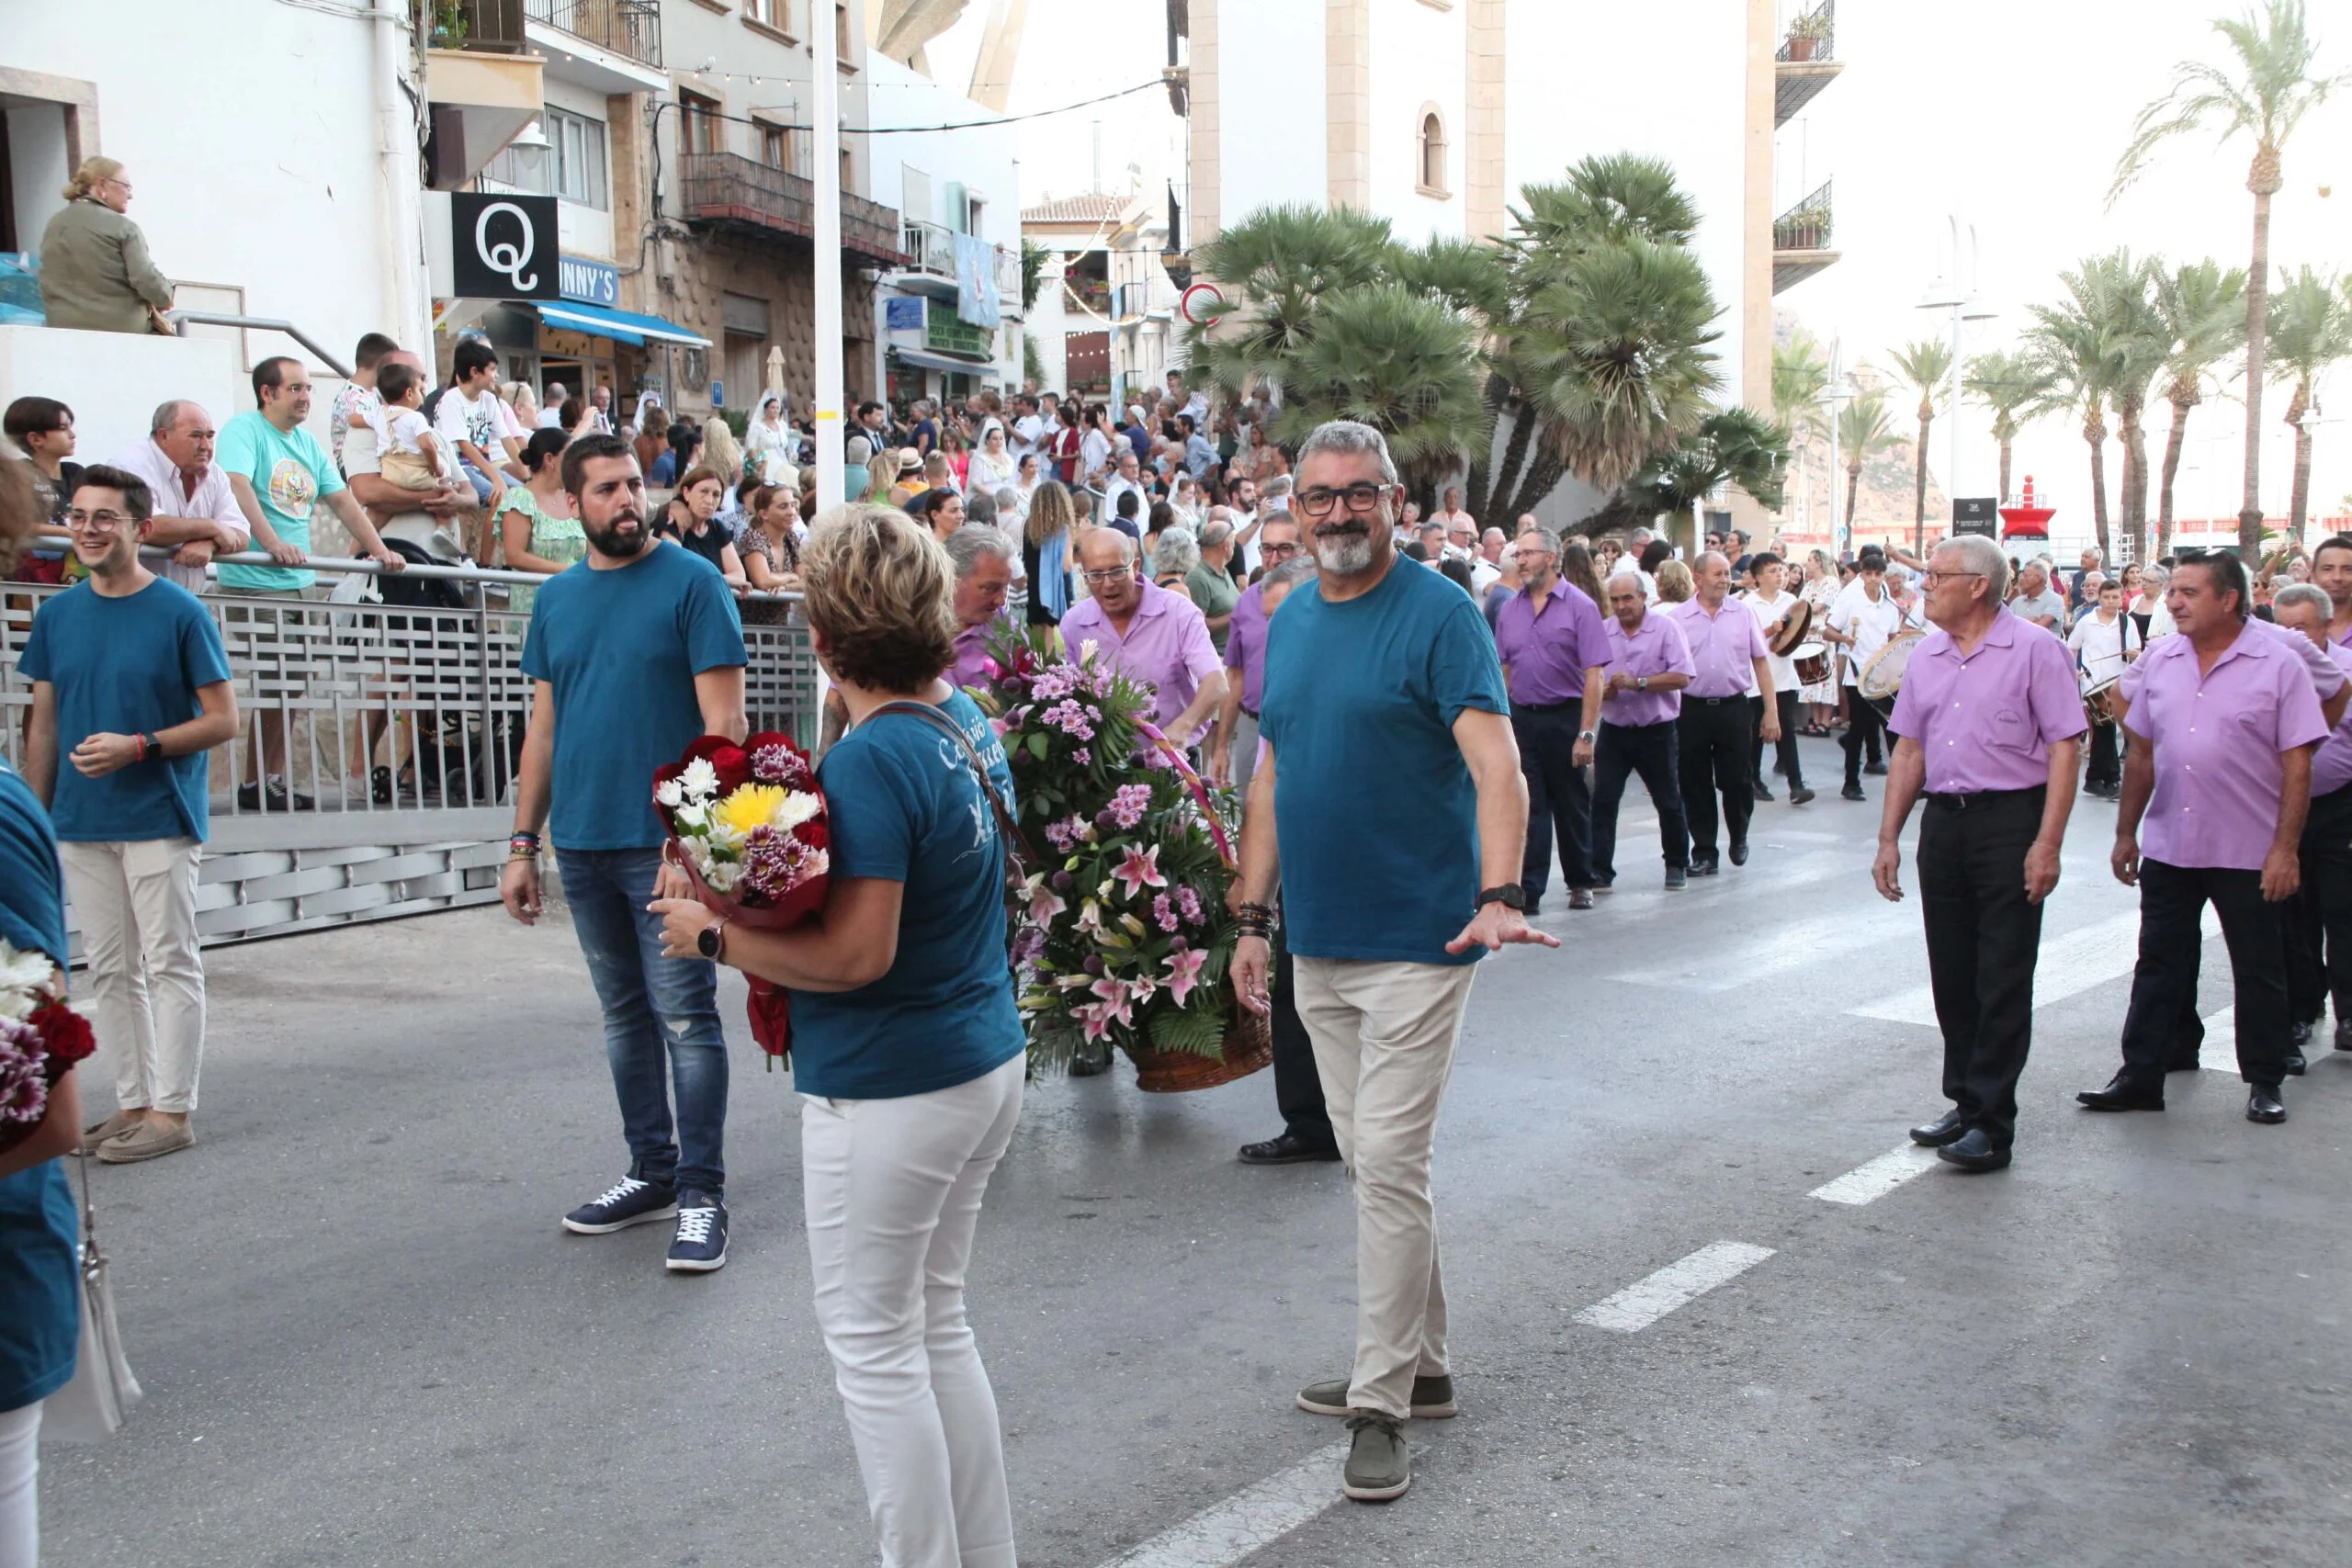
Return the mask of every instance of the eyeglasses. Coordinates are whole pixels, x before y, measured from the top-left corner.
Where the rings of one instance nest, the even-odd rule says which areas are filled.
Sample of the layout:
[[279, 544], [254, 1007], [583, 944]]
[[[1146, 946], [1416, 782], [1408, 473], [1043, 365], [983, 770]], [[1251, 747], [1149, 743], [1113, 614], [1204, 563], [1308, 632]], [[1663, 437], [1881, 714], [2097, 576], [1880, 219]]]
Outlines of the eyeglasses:
[[1288, 557], [1296, 555], [1302, 547], [1295, 543], [1282, 543], [1268, 541], [1261, 545], [1260, 552], [1262, 557], [1272, 557], [1278, 556]]
[[1933, 587], [1941, 581], [1982, 578], [1986, 574], [1971, 571], [1945, 571], [1930, 569], [1921, 573], [1921, 581], [1924, 586]]
[[102, 509], [95, 512], [74, 508], [65, 513], [65, 521], [70, 528], [79, 530], [113, 531], [132, 521], [127, 514], [108, 509]]
[[1106, 569], [1088, 570], [1081, 574], [1088, 583], [1109, 584], [1132, 579], [1134, 575], [1131, 566], [1118, 569]]
[[1387, 486], [1368, 482], [1361, 482], [1340, 489], [1319, 486], [1297, 491], [1292, 499], [1297, 507], [1310, 516], [1321, 517], [1329, 514], [1343, 498], [1349, 512], [1360, 513], [1372, 513], [1387, 492]]

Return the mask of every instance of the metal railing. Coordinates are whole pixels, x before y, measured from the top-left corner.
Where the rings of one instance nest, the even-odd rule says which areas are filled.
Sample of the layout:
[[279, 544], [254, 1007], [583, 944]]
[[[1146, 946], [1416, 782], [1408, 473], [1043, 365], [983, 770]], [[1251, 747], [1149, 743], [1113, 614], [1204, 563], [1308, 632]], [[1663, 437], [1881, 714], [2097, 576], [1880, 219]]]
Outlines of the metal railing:
[[428, 48], [496, 53], [520, 53], [529, 48], [524, 24], [524, 0], [418, 0], [419, 31]]
[[1773, 228], [1775, 251], [1826, 250], [1832, 238], [1832, 182], [1825, 181], [1823, 185], [1775, 219]]
[[203, 324], [278, 332], [292, 339], [313, 354], [339, 377], [349, 379], [352, 369], [336, 355], [289, 321], [277, 319], [186, 310], [175, 310], [165, 313], [165, 319], [176, 327], [185, 324]]
[[1781, 62], [1826, 62], [1834, 59], [1834, 0], [1821, 0], [1819, 5], [1792, 18], [1775, 58]]
[[660, 0], [523, 0], [527, 18], [557, 28], [606, 50], [659, 69], [662, 64]]
[[[681, 196], [684, 215], [690, 220], [739, 224], [814, 238], [814, 185], [805, 175], [732, 152], [684, 152], [679, 159]], [[901, 265], [899, 217], [894, 210], [845, 191], [840, 196], [842, 251], [887, 265]]]

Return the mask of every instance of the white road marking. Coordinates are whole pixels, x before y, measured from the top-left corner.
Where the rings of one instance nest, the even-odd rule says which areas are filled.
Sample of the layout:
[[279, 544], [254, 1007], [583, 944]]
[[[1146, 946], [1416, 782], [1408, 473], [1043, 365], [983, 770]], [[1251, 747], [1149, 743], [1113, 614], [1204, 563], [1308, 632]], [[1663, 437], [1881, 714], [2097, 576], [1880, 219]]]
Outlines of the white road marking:
[[1908, 1142], [1810, 1191], [1809, 1196], [1822, 1201], [1856, 1206], [1867, 1204], [1938, 1164], [1936, 1150]]
[[1342, 1441], [1317, 1451], [1294, 1466], [1252, 1485], [1109, 1561], [1102, 1568], [1227, 1568], [1295, 1529], [1342, 1500], [1339, 1473], [1351, 1446]]
[[[2036, 969], [2034, 1004], [2038, 1010], [2132, 973], [2136, 962], [2140, 917], [2134, 910], [2042, 941]], [[1923, 986], [1846, 1010], [1849, 1016], [1936, 1027], [1937, 1021], [1931, 987]], [[2201, 928], [2207, 939], [2221, 934], [2218, 919], [2208, 907]]]
[[1724, 1284], [1773, 1255], [1773, 1249], [1733, 1241], [1716, 1241], [1576, 1314], [1576, 1321], [1599, 1328], [1627, 1333], [1637, 1332], [1702, 1294]]
[[2234, 1008], [2233, 1004], [2202, 1019], [2206, 1032], [2204, 1043], [2200, 1048], [2199, 1066], [2201, 1069], [2222, 1073], [2233, 1078], [2241, 1077], [2234, 1048]]
[[[1855, 921], [1849, 913], [1792, 923], [1757, 942], [1728, 949], [1710, 948], [1702, 954], [1684, 957], [1672, 967], [1654, 967], [1614, 976], [1619, 982], [1711, 993], [1750, 988], [1765, 976], [1831, 959], [1839, 937], [1851, 937]], [[1776, 882], [1776, 886], [1811, 878], [1789, 877]]]

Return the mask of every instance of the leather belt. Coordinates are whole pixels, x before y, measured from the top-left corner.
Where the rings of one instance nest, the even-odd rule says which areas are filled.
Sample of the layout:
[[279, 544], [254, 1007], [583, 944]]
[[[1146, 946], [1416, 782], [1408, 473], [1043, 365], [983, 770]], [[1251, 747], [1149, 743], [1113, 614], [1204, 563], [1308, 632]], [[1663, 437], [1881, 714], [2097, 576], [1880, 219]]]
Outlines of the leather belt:
[[2031, 797], [2046, 797], [2047, 785], [2038, 785], [2023, 789], [1951, 793], [1928, 793], [1923, 796], [1931, 808], [1956, 813], [1984, 810], [1996, 806]]

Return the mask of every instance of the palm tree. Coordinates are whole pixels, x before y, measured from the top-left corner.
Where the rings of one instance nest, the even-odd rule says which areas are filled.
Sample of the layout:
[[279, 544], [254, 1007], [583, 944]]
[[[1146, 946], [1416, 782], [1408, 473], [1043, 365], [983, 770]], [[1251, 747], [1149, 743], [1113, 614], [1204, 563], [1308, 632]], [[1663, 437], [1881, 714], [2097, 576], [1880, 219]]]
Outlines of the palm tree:
[[1327, 419], [1352, 419], [1370, 424], [1384, 434], [1405, 482], [1419, 496], [1462, 465], [1471, 451], [1491, 434], [1480, 399], [1480, 375], [1475, 354], [1476, 328], [1461, 311], [1393, 283], [1346, 291], [1323, 300], [1311, 338], [1287, 368], [1283, 383], [1285, 400], [1273, 423], [1273, 438], [1285, 445], [1296, 443]]
[[2104, 450], [2108, 431], [2105, 413], [2120, 371], [2105, 328], [2109, 311], [2092, 294], [2091, 272], [2087, 269], [2062, 275], [2068, 286], [2068, 299], [2055, 306], [2029, 306], [2038, 323], [2030, 336], [2033, 347], [2053, 372], [2057, 383], [2054, 406], [2075, 412], [2081, 419], [2081, 433], [2090, 450], [2093, 514], [2097, 541], [2103, 556], [2109, 555], [2110, 535]]
[[1868, 459], [1899, 444], [1883, 389], [1873, 389], [1856, 395], [1843, 411], [1838, 429], [1838, 444], [1848, 479], [1844, 526], [1849, 540], [1861, 473]]
[[2094, 315], [2108, 355], [2110, 396], [2124, 457], [2119, 497], [2120, 530], [2136, 550], [2145, 544], [2147, 468], [2143, 417], [2151, 385], [2164, 367], [2170, 349], [2170, 336], [2154, 299], [2154, 279], [2162, 270], [2151, 262], [2135, 261], [2127, 248], [2083, 263], [2080, 275], [2062, 274], [2071, 291]]
[[1945, 383], [1953, 369], [1953, 356], [1950, 345], [1938, 339], [1917, 340], [1892, 355], [1902, 378], [1921, 394], [1917, 412], [1918, 428], [1916, 467], [1914, 554], [1925, 553], [1925, 494], [1928, 479], [1928, 432]]
[[1805, 503], [1809, 507], [1811, 462], [1804, 456], [1813, 437], [1825, 432], [1820, 400], [1828, 385], [1828, 367], [1818, 342], [1800, 329], [1786, 344], [1775, 344], [1772, 352], [1770, 391], [1774, 417], [1789, 431], [1800, 474], [1804, 478]]
[[2300, 545], [2308, 511], [2312, 442], [2307, 417], [2317, 410], [2313, 386], [2331, 366], [2352, 355], [2352, 297], [2347, 297], [2337, 278], [2315, 274], [2306, 265], [2286, 278], [2269, 304], [2267, 328], [2282, 378], [2291, 378], [2295, 388], [2284, 419], [2295, 433], [2295, 458], [2290, 506], [2291, 538]]
[[2164, 368], [2164, 396], [2173, 411], [2159, 486], [2159, 513], [2152, 559], [2171, 553], [2175, 513], [2174, 491], [2189, 411], [2199, 402], [2215, 367], [2243, 345], [2245, 274], [2238, 269], [2224, 270], [2210, 258], [2154, 275], [2154, 303], [2170, 344]]
[[1188, 331], [1189, 362], [1228, 399], [1240, 399], [1264, 381], [1279, 386], [1288, 365], [1308, 342], [1317, 312], [1327, 298], [1393, 279], [1397, 248], [1385, 220], [1349, 209], [1295, 205], [1259, 209], [1202, 247], [1195, 259], [1200, 271], [1223, 282], [1230, 297]]
[[1790, 437], [1787, 427], [1743, 407], [1733, 407], [1707, 416], [1696, 432], [1668, 452], [1654, 457], [1623, 489], [1624, 502], [1638, 515], [1688, 514], [1692, 507], [1727, 484], [1736, 485], [1767, 509], [1777, 509], [1781, 502]]
[[1998, 446], [1999, 496], [2005, 503], [2011, 497], [2012, 445], [2021, 426], [2051, 411], [2059, 378], [2051, 368], [2030, 347], [2014, 350], [1988, 352], [1968, 362], [1963, 390], [1987, 408], [1992, 415], [1992, 431]]
[[2194, 60], [2179, 63], [2167, 96], [2145, 106], [2135, 121], [2133, 136], [2119, 161], [2109, 196], [2109, 206], [2149, 163], [2154, 149], [2173, 137], [2194, 130], [2214, 130], [2222, 141], [2245, 131], [2256, 141], [2245, 186], [2254, 197], [2254, 228], [2245, 300], [2247, 412], [2239, 545], [2241, 557], [2251, 564], [2259, 555], [2262, 515], [2259, 493], [2259, 420], [2265, 369], [2270, 204], [2281, 186], [2284, 148], [2301, 120], [2336, 90], [2352, 82], [2352, 72], [2322, 77], [2312, 74], [2316, 48], [2307, 30], [2303, 0], [2265, 0], [2235, 20], [2217, 19], [2211, 25], [2228, 45], [2228, 66]]

